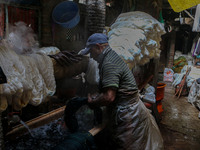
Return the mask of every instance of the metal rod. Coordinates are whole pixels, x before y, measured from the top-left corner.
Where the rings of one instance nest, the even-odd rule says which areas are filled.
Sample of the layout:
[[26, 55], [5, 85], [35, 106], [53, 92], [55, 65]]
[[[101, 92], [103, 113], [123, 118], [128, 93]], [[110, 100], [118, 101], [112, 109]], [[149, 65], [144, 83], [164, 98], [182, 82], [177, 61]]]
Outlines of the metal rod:
[[194, 21], [195, 18], [186, 10], [183, 11], [188, 14]]

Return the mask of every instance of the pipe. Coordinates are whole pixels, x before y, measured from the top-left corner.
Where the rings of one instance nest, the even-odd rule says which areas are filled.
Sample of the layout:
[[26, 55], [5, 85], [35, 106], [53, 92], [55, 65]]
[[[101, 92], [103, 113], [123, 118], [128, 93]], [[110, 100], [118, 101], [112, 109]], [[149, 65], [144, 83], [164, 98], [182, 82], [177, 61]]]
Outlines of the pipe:
[[[65, 106], [62, 107], [57, 109], [56, 109], [50, 112], [35, 118], [24, 123], [31, 129], [36, 128], [43, 125], [47, 124], [59, 118], [63, 115], [64, 115]], [[15, 126], [11, 131], [6, 134], [6, 138], [10, 139], [11, 140], [15, 140], [17, 136], [18, 137], [21, 136], [26, 133], [28, 132], [27, 128], [20, 124], [20, 125]]]
[[183, 11], [189, 15], [187, 16], [190, 16], [194, 21], [195, 18], [186, 10]]

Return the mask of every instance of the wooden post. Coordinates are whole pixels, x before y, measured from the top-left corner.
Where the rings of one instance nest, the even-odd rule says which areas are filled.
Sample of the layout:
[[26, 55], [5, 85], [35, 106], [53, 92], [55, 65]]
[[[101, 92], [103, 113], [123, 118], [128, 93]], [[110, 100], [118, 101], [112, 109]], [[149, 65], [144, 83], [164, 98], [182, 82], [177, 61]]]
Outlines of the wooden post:
[[167, 56], [168, 54], [168, 62], [167, 66], [168, 68], [172, 68], [173, 64], [175, 51], [175, 47], [176, 33], [174, 30], [172, 33], [171, 31], [171, 39], [170, 46]]
[[[157, 84], [158, 78], [159, 64], [159, 59], [158, 58], [153, 60], [154, 68], [154, 72], [153, 85], [152, 85], [155, 89], [155, 95], [157, 91]], [[156, 103], [155, 103], [153, 104], [152, 105], [152, 114], [155, 118], [156, 121], [159, 125], [159, 123], [161, 119], [160, 114], [158, 112]]]
[[153, 82], [153, 86], [155, 89], [156, 91], [157, 87], [158, 76], [159, 66], [159, 58], [155, 59], [153, 61], [154, 68], [153, 75], [154, 75]]

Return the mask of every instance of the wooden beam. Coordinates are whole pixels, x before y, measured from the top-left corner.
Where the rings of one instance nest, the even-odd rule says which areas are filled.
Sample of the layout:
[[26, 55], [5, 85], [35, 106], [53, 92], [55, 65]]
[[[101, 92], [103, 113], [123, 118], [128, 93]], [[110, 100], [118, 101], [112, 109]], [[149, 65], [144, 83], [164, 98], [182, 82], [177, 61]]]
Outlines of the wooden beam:
[[[153, 82], [153, 86], [155, 89], [155, 93], [157, 93], [157, 84], [158, 80], [159, 66], [159, 59], [155, 59], [153, 60], [154, 66], [154, 75]], [[159, 125], [159, 123], [161, 119], [161, 117], [157, 109], [157, 105], [158, 104], [154, 103], [152, 105], [152, 114], [155, 118], [156, 121]]]
[[167, 55], [168, 57], [168, 61], [167, 68], [172, 68], [173, 64], [175, 51], [175, 47], [176, 33], [177, 32], [173, 31], [170, 33], [170, 40], [171, 38], [170, 43], [170, 47]]
[[[62, 107], [57, 109], [56, 109], [50, 112], [35, 118], [24, 123], [31, 129], [36, 128], [43, 125], [50, 123], [50, 122], [59, 118], [64, 115], [65, 106]], [[6, 134], [6, 138], [10, 139], [11, 140], [17, 139], [15, 138], [23, 135], [28, 132], [27, 128], [25, 127], [21, 124], [16, 126], [11, 131]]]
[[96, 126], [90, 130], [89, 131], [94, 137], [96, 135], [105, 128], [106, 124], [102, 124], [98, 126]]
[[152, 80], [153, 76], [154, 75], [152, 75], [148, 77], [143, 83], [138, 86], [138, 89], [141, 90]]

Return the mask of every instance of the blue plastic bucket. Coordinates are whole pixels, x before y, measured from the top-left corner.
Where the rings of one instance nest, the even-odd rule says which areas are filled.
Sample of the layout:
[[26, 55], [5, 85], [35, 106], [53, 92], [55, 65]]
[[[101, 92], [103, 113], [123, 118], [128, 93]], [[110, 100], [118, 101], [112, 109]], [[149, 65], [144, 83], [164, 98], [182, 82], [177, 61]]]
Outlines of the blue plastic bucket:
[[72, 28], [74, 27], [79, 23], [80, 19], [79, 10], [78, 6], [75, 2], [71, 1], [65, 1], [60, 3], [54, 8], [54, 9], [52, 13], [52, 17], [54, 22], [66, 28]]

